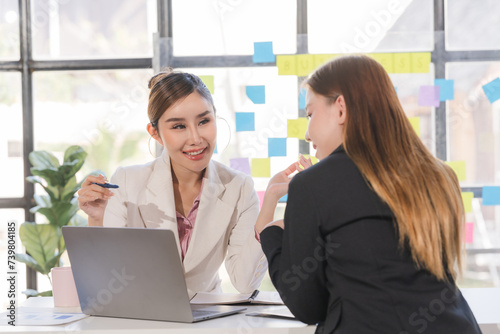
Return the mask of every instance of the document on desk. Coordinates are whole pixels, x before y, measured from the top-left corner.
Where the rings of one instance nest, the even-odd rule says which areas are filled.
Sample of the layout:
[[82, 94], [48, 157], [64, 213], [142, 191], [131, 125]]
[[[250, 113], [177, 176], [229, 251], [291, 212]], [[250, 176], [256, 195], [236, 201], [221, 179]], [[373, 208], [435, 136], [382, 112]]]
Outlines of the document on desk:
[[[15, 317], [15, 326], [35, 326], [56, 325], [60, 325], [69, 323], [86, 318], [88, 315], [80, 313], [71, 313], [57, 312], [50, 309], [46, 309], [26, 307], [19, 307]], [[0, 325], [8, 325], [10, 319], [7, 311], [0, 314]]]
[[238, 304], [249, 303], [253, 304], [276, 305], [282, 305], [284, 304], [280, 297], [278, 292], [274, 291], [262, 291], [256, 290], [252, 293], [248, 294], [229, 294], [225, 293], [221, 294], [213, 293], [198, 293], [190, 300], [191, 304], [221, 305]]
[[267, 317], [285, 319], [296, 320], [294, 316], [286, 306], [273, 306], [271, 307], [265, 308], [260, 311], [261, 312], [256, 312], [246, 313], [246, 316], [256, 316]]

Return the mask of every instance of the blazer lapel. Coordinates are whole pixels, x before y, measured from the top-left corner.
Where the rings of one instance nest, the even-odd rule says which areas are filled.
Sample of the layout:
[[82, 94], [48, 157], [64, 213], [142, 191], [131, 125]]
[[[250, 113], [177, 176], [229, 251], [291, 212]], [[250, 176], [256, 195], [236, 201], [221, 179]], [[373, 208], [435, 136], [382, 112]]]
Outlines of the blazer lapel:
[[235, 209], [233, 205], [229, 205], [220, 199], [225, 191], [225, 187], [222, 183], [217, 172], [215, 164], [211, 160], [205, 174], [205, 179], [194, 228], [187, 252], [184, 259], [184, 267], [187, 272], [196, 266], [208, 256], [210, 256], [217, 243], [222, 242], [232, 215]]
[[142, 219], [146, 228], [159, 228], [172, 230], [175, 236], [178, 250], [180, 255], [180, 246], [177, 225], [173, 187], [169, 155], [164, 149], [161, 158], [156, 161], [146, 187], [140, 197], [142, 199], [138, 207]]

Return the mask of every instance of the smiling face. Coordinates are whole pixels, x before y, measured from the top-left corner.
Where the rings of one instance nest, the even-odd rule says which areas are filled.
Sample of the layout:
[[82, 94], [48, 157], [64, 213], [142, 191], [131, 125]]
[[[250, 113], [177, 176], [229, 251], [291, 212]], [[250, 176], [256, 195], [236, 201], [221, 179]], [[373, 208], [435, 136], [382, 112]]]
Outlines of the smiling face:
[[197, 173], [202, 172], [208, 165], [214, 151], [216, 143], [216, 132], [215, 114], [212, 105], [208, 102], [197, 92], [193, 92], [185, 98], [180, 100], [167, 109], [159, 119], [156, 128], [149, 124], [148, 131], [154, 139], [155, 139], [167, 150], [170, 157], [172, 167], [174, 171], [191, 171]]
[[315, 93], [312, 89], [308, 89], [306, 95], [306, 112], [310, 120], [306, 134], [306, 140], [311, 141], [316, 152], [316, 157], [321, 160], [331, 154], [343, 141], [343, 128], [345, 121], [346, 113], [345, 102], [342, 95], [337, 98], [333, 103], [325, 96]]

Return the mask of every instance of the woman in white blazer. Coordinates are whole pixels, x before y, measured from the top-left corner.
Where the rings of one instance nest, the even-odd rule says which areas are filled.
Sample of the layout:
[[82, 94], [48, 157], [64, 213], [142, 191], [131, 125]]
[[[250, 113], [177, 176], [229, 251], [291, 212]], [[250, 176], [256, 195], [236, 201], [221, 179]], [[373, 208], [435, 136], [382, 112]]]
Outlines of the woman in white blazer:
[[153, 138], [164, 147], [162, 155], [150, 163], [119, 168], [111, 178], [112, 183], [119, 185], [118, 189], [112, 191], [92, 183], [106, 183], [104, 176], [89, 176], [83, 183], [79, 195], [79, 206], [89, 216], [89, 226], [138, 227], [170, 229], [174, 232], [179, 252], [182, 258], [188, 290], [191, 296], [197, 292], [221, 292], [218, 270], [224, 261], [232, 283], [240, 293], [249, 293], [258, 288], [267, 268], [267, 263], [255, 235], [254, 229], [259, 210], [259, 201], [254, 189], [251, 177], [211, 160], [216, 142], [215, 108], [210, 92], [200, 79], [192, 74], [168, 71], [154, 75], [149, 84], [150, 92], [148, 110], [149, 122], [147, 129]]

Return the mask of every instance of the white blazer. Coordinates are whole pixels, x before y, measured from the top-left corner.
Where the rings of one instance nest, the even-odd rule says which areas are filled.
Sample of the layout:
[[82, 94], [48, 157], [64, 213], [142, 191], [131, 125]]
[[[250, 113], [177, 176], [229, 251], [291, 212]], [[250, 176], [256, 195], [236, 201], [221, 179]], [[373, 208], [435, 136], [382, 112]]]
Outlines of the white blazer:
[[[204, 183], [196, 219], [190, 242], [183, 263], [189, 295], [193, 296], [196, 292], [222, 292], [218, 270], [224, 261], [233, 286], [241, 293], [249, 293], [258, 288], [267, 269], [267, 262], [261, 248], [254, 235], [254, 227], [259, 210], [259, 201], [254, 189], [251, 177], [211, 160], [204, 175]], [[120, 185], [113, 197], [109, 200], [105, 212], [103, 225], [110, 227], [138, 227], [171, 229], [175, 234], [179, 255], [180, 251], [171, 169], [169, 156], [164, 149], [162, 156], [147, 164], [118, 168], [110, 182]]]

